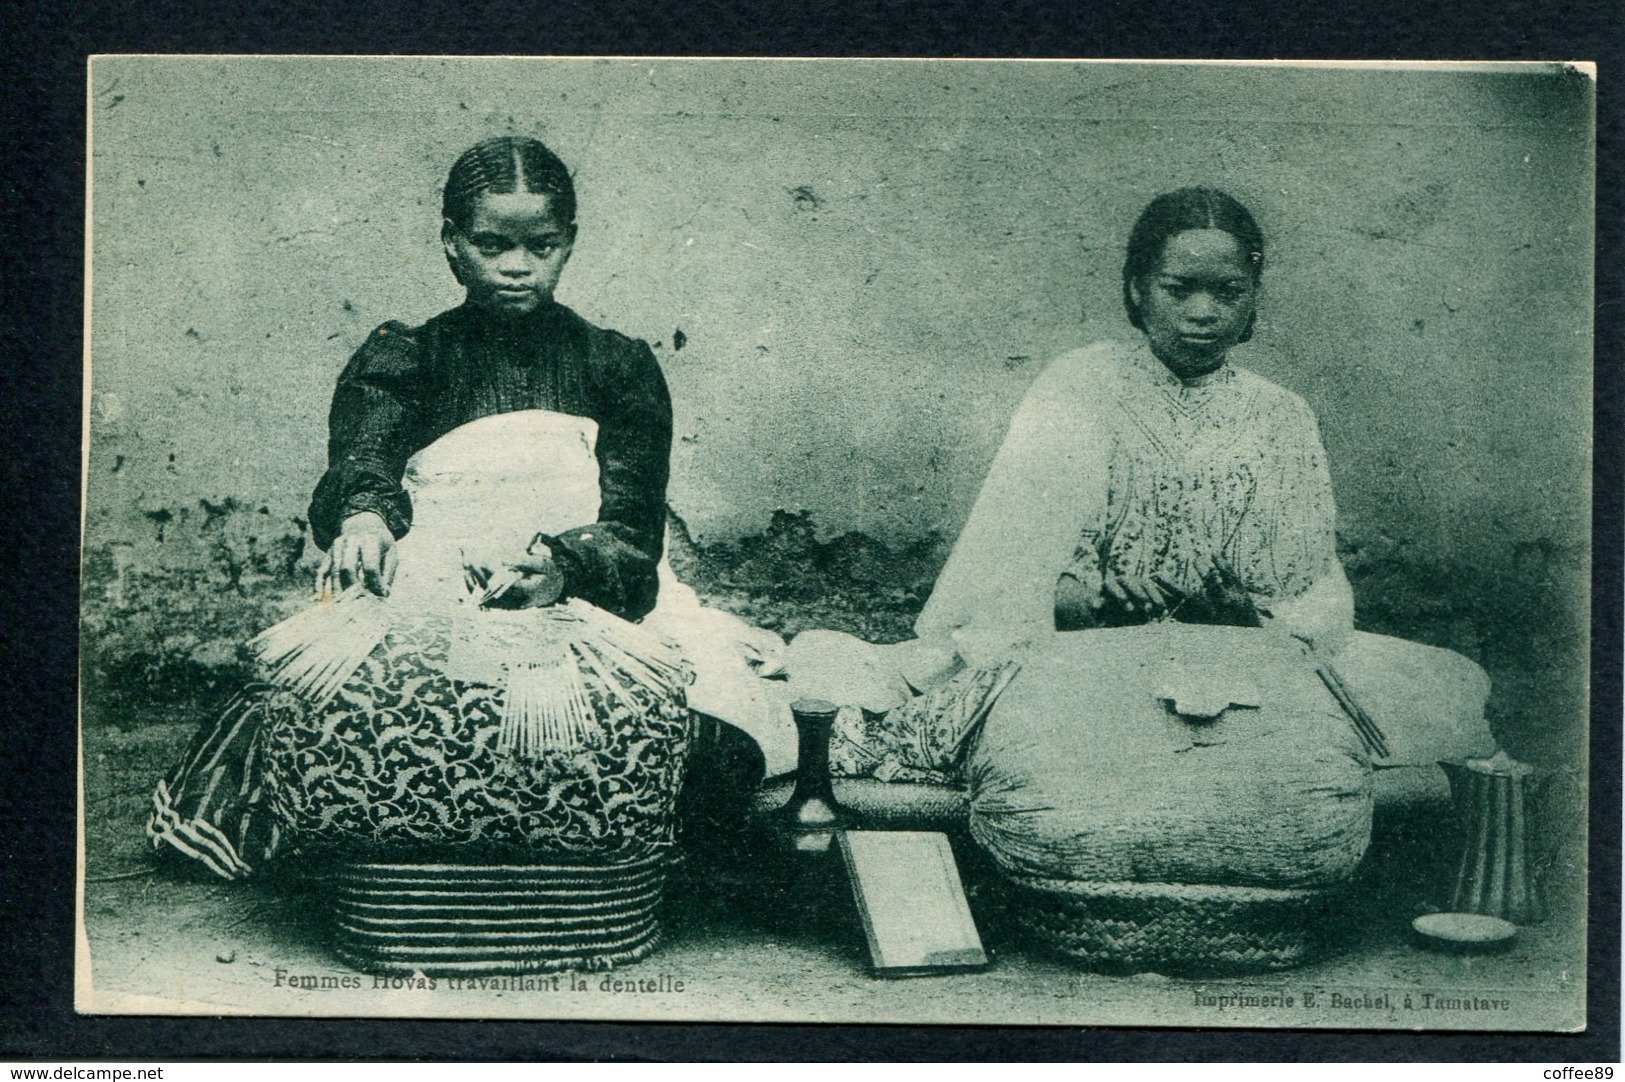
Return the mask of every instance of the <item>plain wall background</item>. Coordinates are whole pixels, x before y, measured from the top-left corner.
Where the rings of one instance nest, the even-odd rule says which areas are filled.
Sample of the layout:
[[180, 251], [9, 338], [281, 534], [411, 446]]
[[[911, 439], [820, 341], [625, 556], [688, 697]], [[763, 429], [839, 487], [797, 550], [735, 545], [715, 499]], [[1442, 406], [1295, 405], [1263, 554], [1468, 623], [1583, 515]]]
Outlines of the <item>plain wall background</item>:
[[1550, 602], [1543, 619], [1584, 636], [1590, 456], [1591, 83], [1550, 65], [1516, 72], [1062, 63], [361, 60], [102, 58], [92, 71], [93, 301], [89, 547], [145, 533], [153, 510], [231, 496], [281, 517], [300, 516], [323, 463], [327, 399], [347, 355], [384, 319], [420, 322], [461, 299], [439, 249], [439, 187], [454, 156], [481, 137], [506, 131], [542, 137], [576, 172], [582, 231], [558, 296], [591, 320], [656, 343], [677, 409], [671, 504], [704, 540], [760, 531], [775, 508], [807, 509], [824, 532], [862, 531], [892, 543], [957, 533], [1015, 405], [1048, 357], [1101, 337], [1131, 336], [1120, 305], [1121, 249], [1135, 214], [1157, 193], [1197, 182], [1227, 189], [1254, 210], [1270, 242], [1258, 335], [1234, 359], [1301, 393], [1318, 413], [1337, 489], [1344, 546], [1351, 554], [1477, 577]]

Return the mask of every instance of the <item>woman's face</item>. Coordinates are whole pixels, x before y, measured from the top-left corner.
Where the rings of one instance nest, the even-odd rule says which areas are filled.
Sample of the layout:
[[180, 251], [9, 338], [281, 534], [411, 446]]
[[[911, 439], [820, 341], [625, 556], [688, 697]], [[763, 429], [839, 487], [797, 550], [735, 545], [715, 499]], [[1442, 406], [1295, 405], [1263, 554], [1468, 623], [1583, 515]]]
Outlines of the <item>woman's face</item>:
[[1246, 252], [1234, 236], [1222, 230], [1202, 229], [1178, 233], [1167, 241], [1156, 269], [1130, 285], [1152, 351], [1176, 375], [1186, 379], [1215, 370], [1246, 331], [1255, 309], [1256, 277]]
[[534, 193], [486, 193], [479, 195], [465, 229], [447, 220], [443, 229], [443, 241], [447, 255], [472, 302], [504, 314], [521, 315], [533, 313], [550, 301], [571, 252], [576, 230], [574, 224], [561, 220], [554, 210], [553, 196]]

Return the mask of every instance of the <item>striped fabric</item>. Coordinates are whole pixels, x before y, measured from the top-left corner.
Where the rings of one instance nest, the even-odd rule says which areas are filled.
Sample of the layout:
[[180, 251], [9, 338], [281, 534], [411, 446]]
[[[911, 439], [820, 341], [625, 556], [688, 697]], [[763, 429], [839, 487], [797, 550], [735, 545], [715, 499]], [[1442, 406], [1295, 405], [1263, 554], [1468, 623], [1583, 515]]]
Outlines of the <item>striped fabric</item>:
[[215, 874], [228, 879], [244, 879], [276, 853], [283, 834], [265, 799], [259, 753], [265, 711], [269, 698], [285, 693], [258, 682], [245, 688], [229, 702], [217, 723], [202, 727], [176, 768], [156, 786], [146, 832], [155, 851], [173, 850], [197, 860]]

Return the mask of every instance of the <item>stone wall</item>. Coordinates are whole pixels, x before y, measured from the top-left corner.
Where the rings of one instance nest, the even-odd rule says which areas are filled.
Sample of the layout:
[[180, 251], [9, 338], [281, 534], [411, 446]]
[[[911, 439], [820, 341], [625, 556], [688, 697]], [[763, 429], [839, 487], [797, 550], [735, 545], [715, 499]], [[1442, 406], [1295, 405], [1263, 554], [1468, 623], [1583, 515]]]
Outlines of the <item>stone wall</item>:
[[[1366, 625], [1452, 646], [1485, 663], [1497, 678], [1497, 727], [1514, 750], [1575, 760], [1583, 732], [1590, 439], [1591, 83], [1556, 67], [1456, 73], [1244, 66], [788, 62], [133, 59], [98, 60], [93, 78], [93, 314], [87, 594], [136, 649], [152, 637], [117, 622], [153, 588], [222, 614], [192, 650], [209, 662], [310, 556], [302, 509], [322, 464], [326, 399], [348, 353], [384, 319], [422, 320], [459, 300], [438, 246], [438, 184], [459, 150], [492, 132], [540, 135], [576, 170], [582, 231], [559, 297], [591, 319], [650, 341], [673, 387], [677, 427], [671, 499], [719, 578], [707, 585], [782, 627], [797, 599], [738, 582], [750, 554], [777, 543], [781, 571], [875, 634], [897, 634], [964, 518], [1015, 404], [1049, 356], [1100, 337], [1129, 335], [1118, 295], [1122, 243], [1135, 214], [1155, 193], [1195, 182], [1226, 188], [1253, 208], [1271, 242], [1258, 335], [1236, 358], [1304, 395], [1319, 415], [1340, 501], [1342, 542]], [[891, 567], [889, 586], [852, 577], [855, 565]], [[193, 615], [152, 616], [176, 635]]]

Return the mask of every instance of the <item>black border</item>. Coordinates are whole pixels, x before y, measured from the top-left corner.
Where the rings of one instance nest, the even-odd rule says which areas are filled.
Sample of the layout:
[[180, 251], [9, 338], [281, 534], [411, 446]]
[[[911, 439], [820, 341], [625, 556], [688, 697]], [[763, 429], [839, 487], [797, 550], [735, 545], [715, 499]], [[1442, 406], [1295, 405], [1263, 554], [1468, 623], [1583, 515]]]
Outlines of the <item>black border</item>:
[[[1549, 1061], [1580, 1064], [1619, 1061], [1621, 609], [1621, 345], [1621, 221], [1620, 24], [1612, 0], [1511, 0], [1486, 13], [1475, 0], [1363, 0], [1309, 8], [1279, 0], [1263, 6], [1147, 0], [790, 0], [752, 5], [739, 0], [526, 3], [380, 0], [141, 3], [105, 0], [58, 5], [16, 0], [0, 39], [0, 131], [6, 134], [0, 209], [3, 393], [0, 397], [0, 595], [7, 618], [0, 700], [0, 1059], [442, 1059], [786, 1060]], [[1576, 1036], [1181, 1030], [435, 1022], [77, 1017], [73, 1012], [75, 759], [86, 57], [97, 52], [437, 54], [1596, 60], [1599, 64], [1596, 451], [1595, 476], [1589, 1027]]]

